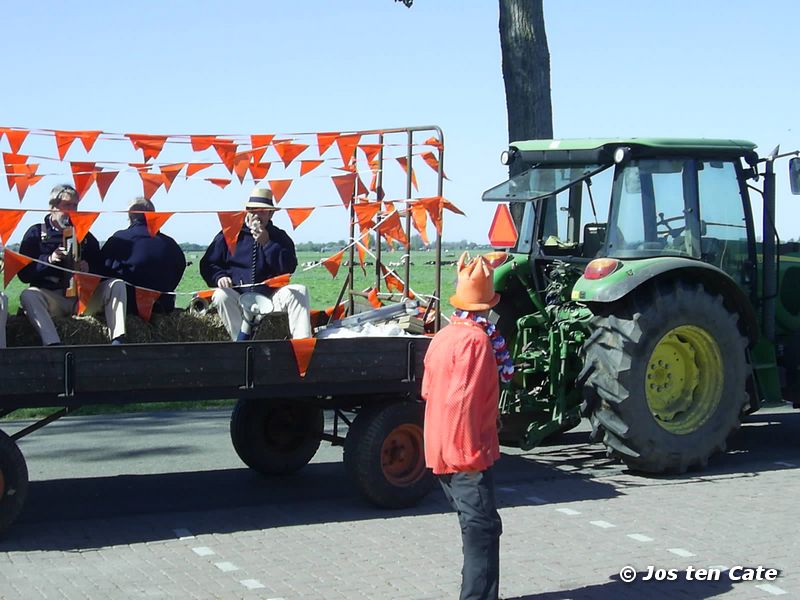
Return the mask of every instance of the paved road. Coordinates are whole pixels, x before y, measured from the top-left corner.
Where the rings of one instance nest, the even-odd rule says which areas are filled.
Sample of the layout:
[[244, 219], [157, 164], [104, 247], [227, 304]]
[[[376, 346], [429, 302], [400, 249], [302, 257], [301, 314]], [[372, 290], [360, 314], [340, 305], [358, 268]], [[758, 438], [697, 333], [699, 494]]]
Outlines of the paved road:
[[[438, 490], [413, 510], [391, 511], [377, 510], [359, 498], [346, 482], [339, 448], [323, 447], [311, 465], [294, 476], [266, 481], [243, 467], [229, 444], [225, 411], [66, 418], [21, 441], [32, 479], [27, 506], [16, 526], [0, 539], [0, 598], [122, 598], [447, 599], [459, 595], [460, 542], [457, 523]], [[616, 598], [745, 598], [800, 597], [800, 540], [797, 511], [800, 494], [800, 412], [776, 407], [749, 418], [727, 452], [700, 475], [638, 478], [606, 459], [601, 445], [590, 445], [582, 427], [533, 452], [506, 452], [496, 470], [503, 521], [501, 594], [507, 599]], [[777, 581], [738, 581], [737, 565], [778, 569]], [[719, 569], [718, 581], [686, 581], [688, 567]], [[663, 570], [664, 581], [641, 581], [651, 567]], [[638, 581], [624, 584], [618, 572], [631, 565]]]

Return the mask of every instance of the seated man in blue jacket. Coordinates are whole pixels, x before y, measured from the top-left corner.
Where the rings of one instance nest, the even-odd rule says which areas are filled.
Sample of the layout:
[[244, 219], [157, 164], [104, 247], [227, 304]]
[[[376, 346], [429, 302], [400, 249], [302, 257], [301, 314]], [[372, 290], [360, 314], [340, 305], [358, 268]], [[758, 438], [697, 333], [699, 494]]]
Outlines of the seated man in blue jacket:
[[[139, 314], [135, 293], [135, 286], [163, 292], [173, 292], [179, 283], [186, 267], [185, 255], [174, 239], [160, 232], [153, 236], [149, 233], [144, 213], [154, 211], [154, 203], [143, 197], [138, 197], [132, 201], [129, 207], [129, 227], [113, 234], [102, 247], [101, 255], [107, 275], [118, 277], [131, 285], [127, 286], [128, 314]], [[174, 294], [167, 293], [160, 296], [153, 305], [153, 312], [167, 313], [174, 310], [175, 300]]]
[[259, 284], [267, 279], [280, 275], [293, 273], [297, 266], [297, 258], [293, 242], [286, 232], [270, 223], [274, 212], [271, 190], [256, 188], [245, 205], [247, 215], [242, 229], [239, 233], [234, 253], [230, 253], [222, 232], [217, 234], [200, 262], [200, 273], [208, 285], [216, 288], [212, 298], [212, 304], [217, 310], [232, 340], [239, 339], [243, 317], [239, 301], [240, 293], [253, 292], [264, 294], [270, 298], [275, 311], [284, 311], [288, 313], [290, 333], [293, 338], [306, 338], [312, 336], [308, 293], [305, 286], [294, 284], [275, 289]]

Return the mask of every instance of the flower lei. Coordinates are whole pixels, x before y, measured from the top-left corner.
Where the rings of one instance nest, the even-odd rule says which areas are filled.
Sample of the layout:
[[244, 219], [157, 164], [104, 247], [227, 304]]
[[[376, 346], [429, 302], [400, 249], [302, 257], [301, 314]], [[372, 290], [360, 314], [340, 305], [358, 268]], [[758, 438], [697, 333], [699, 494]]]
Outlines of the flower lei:
[[471, 320], [480, 326], [489, 337], [495, 356], [498, 372], [502, 383], [508, 383], [512, 380], [514, 373], [514, 365], [507, 347], [506, 341], [497, 329], [495, 325], [489, 322], [487, 318], [465, 310], [456, 310], [453, 316], [464, 319]]

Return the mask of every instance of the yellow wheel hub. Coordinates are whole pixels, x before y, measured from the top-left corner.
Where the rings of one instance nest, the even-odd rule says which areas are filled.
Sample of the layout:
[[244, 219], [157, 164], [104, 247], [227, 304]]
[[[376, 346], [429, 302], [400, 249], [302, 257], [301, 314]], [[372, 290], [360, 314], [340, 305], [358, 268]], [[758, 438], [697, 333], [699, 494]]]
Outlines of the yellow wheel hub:
[[644, 384], [648, 407], [660, 426], [674, 434], [688, 434], [697, 430], [715, 411], [720, 401], [724, 382], [722, 357], [719, 345], [708, 332], [697, 326], [683, 325], [670, 330], [659, 340], [648, 361]]

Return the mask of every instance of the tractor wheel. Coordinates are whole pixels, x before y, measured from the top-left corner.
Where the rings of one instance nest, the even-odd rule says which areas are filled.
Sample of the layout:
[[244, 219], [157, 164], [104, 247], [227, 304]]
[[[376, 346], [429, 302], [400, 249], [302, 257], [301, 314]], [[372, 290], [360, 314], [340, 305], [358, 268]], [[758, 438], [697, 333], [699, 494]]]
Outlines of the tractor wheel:
[[230, 424], [230, 433], [234, 448], [238, 455], [246, 465], [264, 475], [281, 475], [294, 472], [302, 468], [312, 459], [319, 447], [324, 426], [324, 414], [322, 409], [299, 401], [282, 400], [277, 402], [258, 399], [239, 399], [233, 411]]
[[682, 473], [691, 468], [703, 468], [712, 454], [724, 451], [727, 438], [738, 427], [743, 409], [749, 402], [745, 387], [749, 368], [746, 356], [747, 341], [737, 327], [738, 316], [725, 307], [721, 296], [711, 294], [700, 285], [678, 283], [635, 292], [628, 302], [612, 307], [609, 313], [595, 317], [593, 334], [585, 344], [584, 407], [590, 415], [595, 440], [602, 439], [609, 454], [622, 460], [633, 470], [656, 473]]
[[357, 416], [347, 435], [344, 446], [344, 462], [346, 470], [358, 489], [369, 501], [382, 508], [400, 508], [412, 506], [428, 493], [433, 483], [433, 477], [425, 464], [422, 422], [422, 410], [419, 404], [402, 402], [360, 412]]
[[16, 519], [22, 510], [27, 493], [28, 485], [28, 472], [24, 458], [17, 445], [8, 435], [0, 430], [0, 533], [7, 529]]

